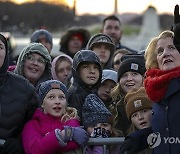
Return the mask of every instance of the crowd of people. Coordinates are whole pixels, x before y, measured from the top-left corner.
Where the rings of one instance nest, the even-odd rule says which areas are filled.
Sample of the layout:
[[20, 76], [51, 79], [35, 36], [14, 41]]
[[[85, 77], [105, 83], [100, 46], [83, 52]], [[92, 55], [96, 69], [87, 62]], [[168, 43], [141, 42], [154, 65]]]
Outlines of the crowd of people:
[[[30, 154], [79, 154], [83, 153], [92, 154], [100, 154], [104, 153], [103, 145], [87, 145], [89, 138], [98, 138], [125, 137], [125, 141], [121, 144], [108, 146], [105, 152], [108, 154], [123, 154], [127, 152], [131, 154], [135, 153], [142, 154], [161, 154], [163, 153], [176, 154], [180, 153], [180, 144], [172, 144], [170, 142], [164, 142], [163, 138], [167, 138], [167, 141], [169, 137], [180, 138], [179, 112], [178, 109], [180, 97], [180, 21], [179, 6], [176, 5], [174, 11], [174, 22], [173, 29], [164, 31], [150, 41], [144, 53], [142, 53], [121, 44], [122, 30], [121, 21], [114, 15], [108, 16], [103, 20], [102, 27], [99, 33], [91, 36], [89, 31], [81, 27], [73, 27], [67, 30], [62, 37], [60, 42], [59, 55], [52, 58], [51, 53], [53, 45], [53, 38], [50, 32], [44, 29], [39, 29], [33, 32], [28, 45], [21, 51], [15, 64], [11, 66], [9, 61], [8, 44], [7, 39], [0, 33], [0, 153], [5, 154], [21, 154], [25, 153]], [[155, 144], [157, 137], [157, 133], [162, 138], [159, 144]]]

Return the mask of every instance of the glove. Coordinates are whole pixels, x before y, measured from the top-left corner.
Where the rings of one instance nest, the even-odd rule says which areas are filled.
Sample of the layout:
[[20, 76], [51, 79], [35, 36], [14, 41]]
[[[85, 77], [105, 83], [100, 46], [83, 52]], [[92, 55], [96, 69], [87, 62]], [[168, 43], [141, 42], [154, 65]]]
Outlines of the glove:
[[21, 139], [11, 138], [9, 139], [7, 139], [3, 146], [3, 150], [5, 153], [12, 154], [23, 154], [24, 152], [21, 141], [19, 140]]
[[175, 46], [180, 53], [180, 18], [179, 9], [179, 5], [176, 5], [174, 9], [174, 24], [173, 29], [175, 37], [174, 35], [174, 41], [173, 41]]
[[64, 127], [65, 131], [65, 141], [68, 140], [73, 140], [79, 144], [79, 146], [84, 147], [87, 143], [89, 139], [89, 135], [88, 134], [83, 128], [79, 127], [74, 127], [66, 126]]
[[[87, 143], [89, 139], [89, 135], [88, 134], [85, 130], [80, 127], [76, 127], [64, 126], [64, 130], [60, 131], [62, 130], [56, 129], [55, 128], [55, 133], [56, 137], [61, 145], [62, 146], [66, 146], [68, 141], [74, 140], [76, 142], [82, 147], [84, 147]], [[64, 131], [64, 135], [62, 135], [62, 132]]]
[[134, 154], [136, 152], [137, 148], [135, 142], [136, 141], [131, 138], [127, 138], [123, 143], [120, 148], [120, 149], [119, 153], [124, 154], [127, 152], [129, 153], [127, 154]]

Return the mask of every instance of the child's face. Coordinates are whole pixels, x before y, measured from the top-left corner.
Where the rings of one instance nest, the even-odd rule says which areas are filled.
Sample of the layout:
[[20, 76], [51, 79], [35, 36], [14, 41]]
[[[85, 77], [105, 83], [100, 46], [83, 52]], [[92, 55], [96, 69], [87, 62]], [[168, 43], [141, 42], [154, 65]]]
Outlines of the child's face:
[[101, 65], [105, 65], [107, 63], [110, 56], [110, 51], [111, 53], [110, 48], [107, 44], [105, 44], [101, 43], [103, 44], [98, 44], [93, 47], [93, 50], [97, 55], [100, 59], [100, 62], [103, 64]]
[[55, 117], [60, 117], [64, 114], [67, 104], [65, 94], [59, 89], [53, 89], [49, 91], [45, 97], [43, 101], [43, 104], [40, 106], [44, 109], [44, 113], [46, 114], [49, 114]]
[[82, 81], [91, 86], [97, 83], [98, 79], [99, 79], [100, 73], [98, 67], [98, 65], [93, 63], [83, 63], [85, 64], [80, 65], [79, 70], [79, 75]]
[[103, 101], [104, 102], [108, 101], [110, 98], [110, 93], [113, 87], [114, 88], [116, 84], [116, 83], [111, 80], [108, 80], [108, 79], [104, 81], [101, 85], [98, 90], [98, 95]]
[[67, 79], [72, 72], [72, 65], [69, 61], [65, 60], [62, 60], [58, 65], [56, 71], [57, 76], [59, 80], [60, 81], [64, 83], [68, 80]]
[[130, 72], [125, 72], [120, 79], [120, 81], [119, 81], [122, 88], [125, 93], [127, 93], [131, 91], [131, 90], [135, 88], [136, 89], [140, 88], [141, 87], [143, 83], [143, 79], [144, 79], [142, 75], [136, 72], [134, 72], [128, 71]]
[[137, 129], [142, 129], [147, 128], [151, 126], [152, 114], [152, 110], [150, 109], [145, 109], [138, 111], [132, 114], [131, 116], [131, 120], [133, 124], [134, 124]]
[[94, 126], [91, 126], [87, 128], [87, 131], [90, 136], [94, 130], [94, 128], [99, 128], [97, 127], [104, 128], [106, 130], [110, 131], [111, 132], [113, 131], [111, 130], [112, 128], [111, 124], [107, 123], [99, 123]]

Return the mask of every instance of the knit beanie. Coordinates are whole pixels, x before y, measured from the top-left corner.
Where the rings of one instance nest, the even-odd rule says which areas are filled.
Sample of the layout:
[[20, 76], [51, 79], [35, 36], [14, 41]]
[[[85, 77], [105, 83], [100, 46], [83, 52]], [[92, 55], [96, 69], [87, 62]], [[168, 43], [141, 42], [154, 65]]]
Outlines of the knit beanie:
[[147, 95], [144, 87], [139, 88], [141, 89], [135, 90], [132, 92], [128, 93], [125, 97], [124, 102], [125, 100], [126, 105], [125, 107], [127, 116], [129, 120], [131, 119], [131, 115], [136, 112], [144, 109], [151, 109], [152, 107], [152, 102], [148, 97]]
[[94, 46], [98, 44], [103, 44], [101, 43], [106, 44], [110, 47], [110, 51], [113, 52], [115, 51], [115, 46], [112, 40], [109, 36], [105, 34], [99, 33], [100, 34], [95, 34], [95, 35], [91, 37], [87, 44], [86, 48], [92, 50]]
[[102, 74], [102, 78], [101, 83], [102, 83], [107, 80], [110, 80], [116, 83], [117, 83], [117, 72], [113, 70], [108, 69], [104, 69]]
[[99, 123], [109, 123], [111, 119], [111, 115], [112, 115], [108, 110], [105, 105], [99, 97], [95, 94], [90, 94], [86, 97], [85, 101], [84, 106], [83, 104], [82, 111], [83, 125], [85, 128], [86, 129], [90, 126], [94, 126]]
[[123, 74], [129, 71], [141, 73], [139, 74], [144, 75], [145, 71], [146, 71], [145, 66], [144, 56], [140, 54], [125, 54], [127, 55], [123, 55], [121, 58], [121, 63], [120, 67], [118, 71], [118, 81], [119, 81]]
[[40, 83], [38, 87], [38, 94], [41, 105], [42, 104], [44, 99], [48, 92], [52, 89], [58, 89], [62, 90], [66, 97], [66, 101], [68, 98], [68, 94], [66, 86], [61, 82], [57, 80], [47, 80], [47, 81]]

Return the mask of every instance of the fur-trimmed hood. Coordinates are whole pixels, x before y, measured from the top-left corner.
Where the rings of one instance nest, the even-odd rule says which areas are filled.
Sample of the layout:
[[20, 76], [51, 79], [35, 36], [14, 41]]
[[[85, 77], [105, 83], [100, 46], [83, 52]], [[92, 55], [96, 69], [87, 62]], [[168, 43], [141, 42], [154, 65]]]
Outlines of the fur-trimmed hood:
[[87, 43], [90, 38], [90, 34], [89, 31], [83, 28], [79, 27], [72, 27], [66, 31], [62, 36], [60, 42], [60, 50], [58, 51], [61, 51], [68, 55], [72, 58], [73, 58], [73, 56], [69, 51], [67, 45], [69, 40], [72, 35], [77, 34], [81, 34], [83, 37], [84, 42], [83, 40], [82, 50], [83, 49], [85, 48]]

